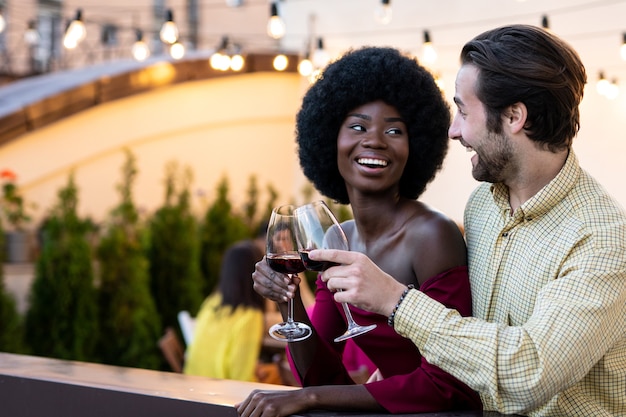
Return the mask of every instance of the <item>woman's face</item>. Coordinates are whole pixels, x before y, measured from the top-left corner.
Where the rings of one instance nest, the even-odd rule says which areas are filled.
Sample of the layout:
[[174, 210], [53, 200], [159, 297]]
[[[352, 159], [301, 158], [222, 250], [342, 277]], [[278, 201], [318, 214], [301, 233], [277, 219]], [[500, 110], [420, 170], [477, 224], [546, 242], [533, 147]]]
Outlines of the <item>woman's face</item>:
[[293, 251], [295, 250], [293, 242], [293, 237], [289, 229], [283, 229], [275, 232], [272, 236], [272, 251], [276, 253], [284, 252]]
[[355, 108], [346, 117], [340, 128], [337, 141], [338, 153], [338, 167], [349, 191], [352, 189], [367, 193], [388, 191], [392, 189], [397, 189], [408, 159], [409, 149], [408, 133], [405, 123], [396, 109], [382, 101], [374, 101]]

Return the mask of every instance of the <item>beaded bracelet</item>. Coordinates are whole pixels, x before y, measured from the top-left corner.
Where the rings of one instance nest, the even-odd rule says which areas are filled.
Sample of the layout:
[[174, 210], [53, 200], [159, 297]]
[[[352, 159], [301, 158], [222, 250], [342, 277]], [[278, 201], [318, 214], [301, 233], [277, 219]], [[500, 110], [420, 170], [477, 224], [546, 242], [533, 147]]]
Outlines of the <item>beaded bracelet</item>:
[[400, 297], [392, 312], [388, 318], [387, 322], [389, 326], [393, 328], [394, 326], [394, 321], [396, 313], [404, 299], [410, 290], [414, 288], [414, 284], [410, 284], [403, 292]]

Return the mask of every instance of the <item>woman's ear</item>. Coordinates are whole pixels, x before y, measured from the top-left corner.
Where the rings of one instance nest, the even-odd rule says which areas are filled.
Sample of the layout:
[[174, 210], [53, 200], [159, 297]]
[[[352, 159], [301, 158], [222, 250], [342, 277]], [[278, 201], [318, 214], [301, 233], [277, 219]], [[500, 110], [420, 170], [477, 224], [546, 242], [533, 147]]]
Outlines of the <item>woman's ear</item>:
[[524, 129], [526, 123], [527, 117], [527, 109], [524, 103], [518, 102], [511, 105], [505, 112], [505, 118], [504, 123], [508, 126], [510, 133], [518, 133]]

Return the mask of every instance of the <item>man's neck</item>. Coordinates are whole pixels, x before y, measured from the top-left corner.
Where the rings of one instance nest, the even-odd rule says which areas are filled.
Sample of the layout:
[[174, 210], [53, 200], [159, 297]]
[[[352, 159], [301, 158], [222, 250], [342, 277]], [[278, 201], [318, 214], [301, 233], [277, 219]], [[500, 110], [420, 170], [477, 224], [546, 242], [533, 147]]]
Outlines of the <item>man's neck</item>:
[[509, 191], [509, 201], [512, 213], [524, 203], [531, 198], [556, 177], [564, 165], [568, 155], [569, 150], [565, 150], [554, 153], [547, 151], [539, 151], [532, 154], [524, 162], [514, 178], [506, 181]]

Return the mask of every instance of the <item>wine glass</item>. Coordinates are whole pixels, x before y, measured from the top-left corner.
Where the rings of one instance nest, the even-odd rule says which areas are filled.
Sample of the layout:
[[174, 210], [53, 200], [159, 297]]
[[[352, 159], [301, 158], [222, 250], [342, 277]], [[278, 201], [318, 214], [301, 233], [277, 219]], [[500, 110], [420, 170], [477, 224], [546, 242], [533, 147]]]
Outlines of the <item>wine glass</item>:
[[[294, 275], [305, 270], [302, 260], [297, 250], [297, 246], [293, 230], [294, 224], [294, 217], [293, 212], [295, 207], [291, 205], [284, 205], [273, 209], [268, 226], [266, 244], [266, 262], [274, 271], [286, 274], [292, 279]], [[277, 340], [291, 342], [299, 341], [307, 338], [313, 333], [309, 325], [293, 320], [293, 301], [290, 297], [288, 301], [288, 308], [287, 321], [273, 325], [269, 331], [270, 336]]]
[[[322, 201], [317, 201], [297, 208], [294, 212], [295, 218], [295, 233], [299, 251], [305, 268], [314, 271], [322, 271], [337, 264], [332, 262], [311, 260], [308, 255], [312, 249], [334, 249], [349, 250], [348, 240], [338, 221], [326, 204]], [[347, 331], [333, 340], [337, 343], [352, 337], [360, 335], [375, 328], [376, 324], [362, 326], [356, 323], [353, 318], [347, 303], [341, 303], [348, 323]]]

